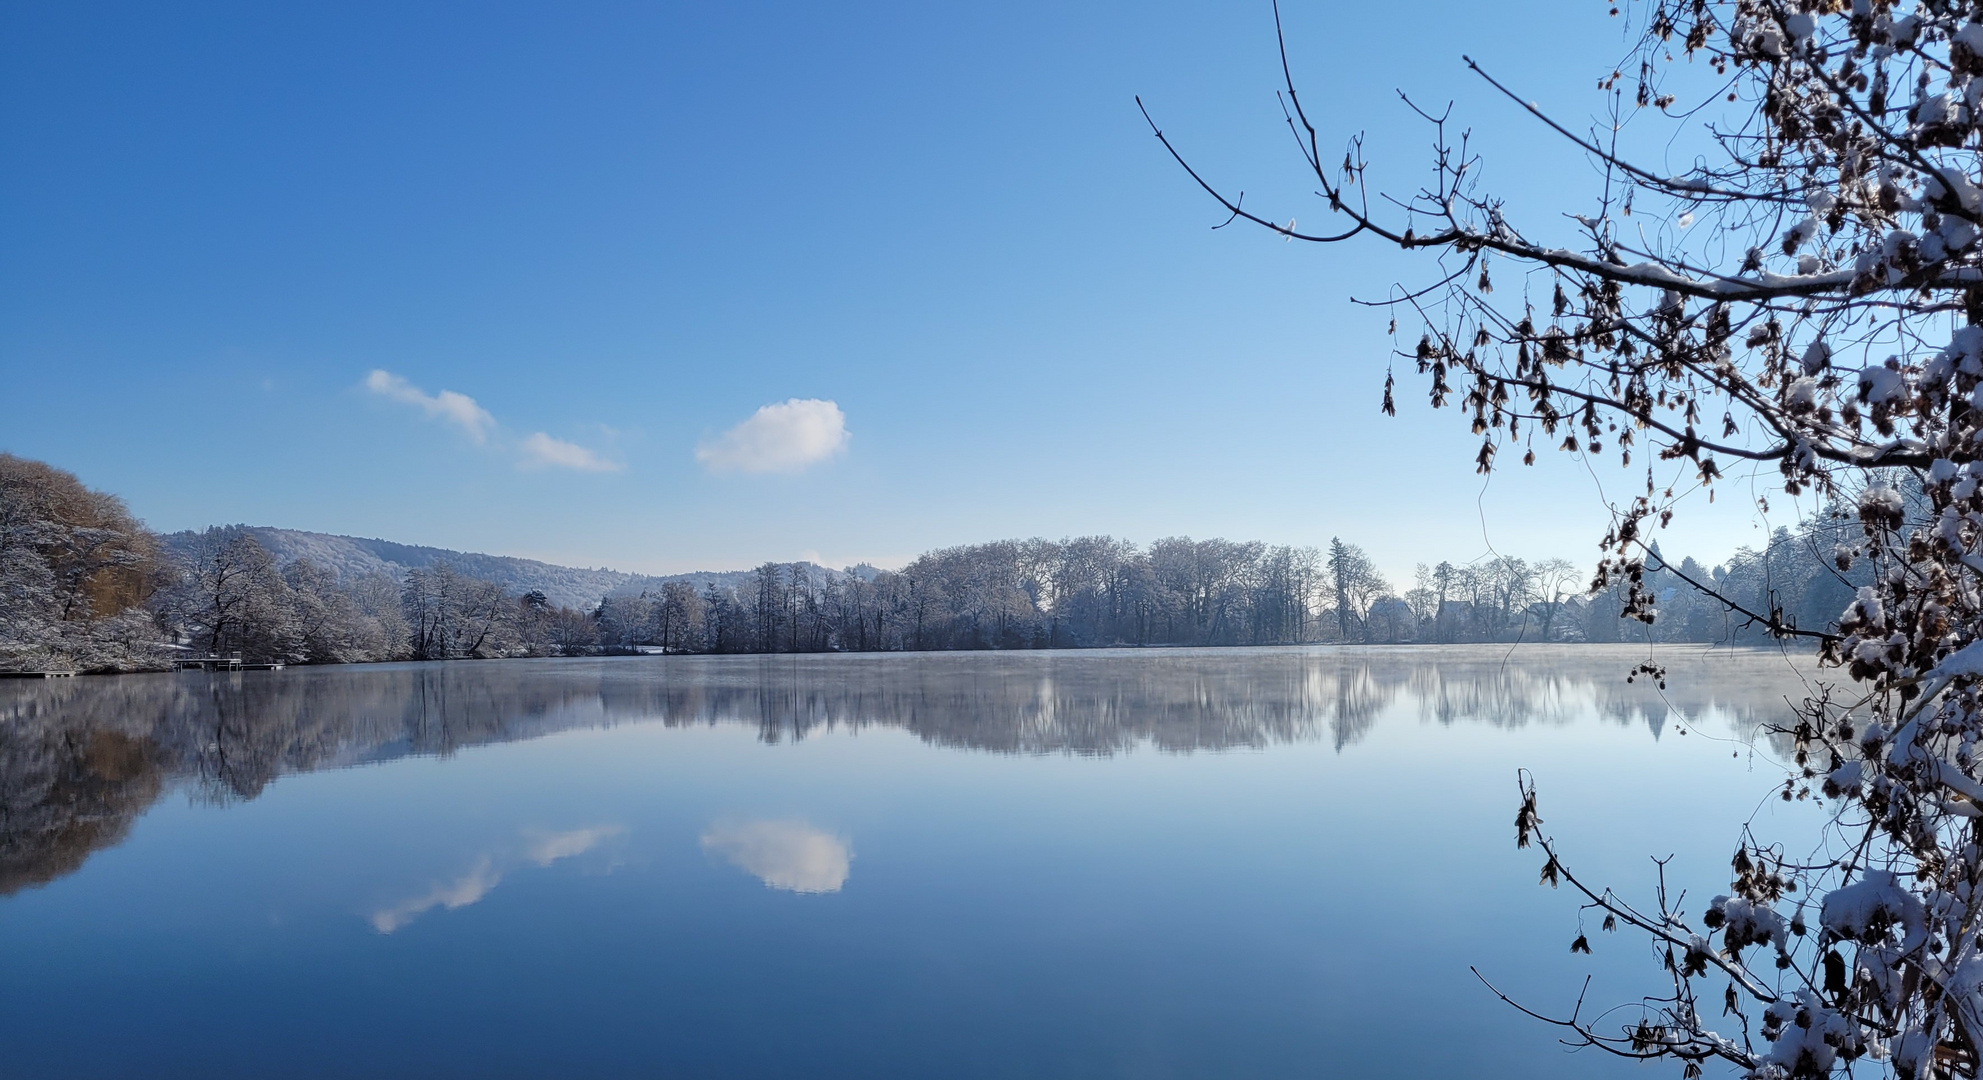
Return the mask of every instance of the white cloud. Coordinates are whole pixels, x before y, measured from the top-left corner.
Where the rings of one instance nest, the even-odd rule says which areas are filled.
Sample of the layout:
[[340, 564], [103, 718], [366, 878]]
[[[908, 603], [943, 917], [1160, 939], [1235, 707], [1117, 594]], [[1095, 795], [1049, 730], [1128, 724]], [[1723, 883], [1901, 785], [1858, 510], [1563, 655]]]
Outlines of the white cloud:
[[526, 831], [525, 836], [530, 840], [525, 856], [539, 867], [547, 867], [559, 860], [580, 855], [590, 850], [604, 840], [620, 834], [624, 828], [614, 825], [604, 825], [562, 832]]
[[444, 390], [435, 395], [429, 395], [404, 378], [381, 369], [374, 369], [364, 380], [365, 387], [373, 393], [393, 401], [418, 407], [430, 417], [457, 425], [478, 445], [484, 444], [496, 426], [495, 419], [472, 398], [454, 391]]
[[450, 883], [438, 884], [429, 892], [374, 913], [370, 920], [375, 930], [383, 934], [390, 934], [429, 910], [438, 907], [454, 910], [480, 902], [502, 879], [503, 873], [495, 868], [491, 857], [483, 856], [469, 873]]
[[522, 456], [520, 463], [525, 467], [536, 468], [551, 467], [593, 472], [614, 472], [624, 468], [620, 463], [604, 459], [588, 448], [552, 437], [542, 432], [537, 432], [524, 439], [520, 448]]
[[713, 824], [700, 839], [704, 849], [722, 856], [736, 866], [761, 879], [770, 888], [802, 893], [838, 892], [849, 875], [852, 852], [845, 840], [800, 821], [768, 821]]
[[[486, 446], [499, 427], [494, 417], [469, 396], [447, 389], [431, 396], [403, 377], [381, 369], [375, 369], [368, 374], [363, 384], [368, 391], [389, 400], [421, 409], [427, 416], [458, 426], [478, 445]], [[515, 450], [519, 467], [530, 469], [557, 468], [588, 472], [617, 472], [624, 468], [621, 463], [607, 459], [587, 447], [553, 437], [544, 432], [536, 432], [516, 443], [505, 437], [498, 446]]]
[[696, 448], [695, 459], [714, 472], [744, 472], [748, 473], [797, 472], [843, 451], [850, 438], [844, 414], [834, 401], [796, 398], [761, 407], [749, 418], [713, 440], [706, 440]]

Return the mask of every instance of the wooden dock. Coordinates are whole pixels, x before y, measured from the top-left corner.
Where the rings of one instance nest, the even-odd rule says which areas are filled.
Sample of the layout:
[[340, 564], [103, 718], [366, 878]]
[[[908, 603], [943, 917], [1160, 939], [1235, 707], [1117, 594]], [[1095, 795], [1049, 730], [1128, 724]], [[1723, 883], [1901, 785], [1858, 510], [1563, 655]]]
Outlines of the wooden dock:
[[29, 678], [36, 679], [73, 677], [77, 673], [73, 671], [54, 671], [0, 671], [0, 678]]
[[254, 670], [282, 670], [285, 665], [278, 662], [257, 663], [244, 661], [239, 653], [226, 656], [213, 656], [180, 658], [173, 661], [175, 669], [181, 671], [194, 670], [232, 672]]

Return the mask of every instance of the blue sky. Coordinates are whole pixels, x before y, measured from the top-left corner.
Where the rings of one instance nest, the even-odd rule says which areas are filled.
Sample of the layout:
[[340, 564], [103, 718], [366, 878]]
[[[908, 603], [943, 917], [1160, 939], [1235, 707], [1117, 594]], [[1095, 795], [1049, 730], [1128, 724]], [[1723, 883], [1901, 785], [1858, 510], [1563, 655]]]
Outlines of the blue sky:
[[[0, 22], [0, 448], [68, 467], [163, 530], [243, 521], [657, 572], [798, 558], [895, 564], [929, 547], [1032, 534], [1215, 535], [1317, 545], [1336, 534], [1367, 546], [1387, 570], [1488, 551], [1590, 560], [1605, 517], [1596, 489], [1644, 483], [1555, 455], [1480, 484], [1463, 418], [1425, 408], [1417, 376], [1400, 370], [1400, 417], [1377, 414], [1389, 346], [1383, 315], [1347, 302], [1426, 275], [1428, 265], [1366, 244], [1323, 249], [1229, 228], [1143, 127], [1134, 94], [1208, 171], [1280, 217], [1323, 220], [1279, 124], [1271, 8], [1264, 2], [992, 4], [8, 5]], [[1543, 235], [1591, 171], [1463, 71], [1463, 51], [1564, 115], [1586, 117], [1625, 38], [1602, 4], [1419, 4], [1402, 24], [1394, 7], [1292, 1], [1287, 16], [1299, 72], [1328, 144], [1367, 129], [1378, 178], [1395, 190], [1420, 180], [1427, 141], [1394, 92], [1454, 105], [1487, 156], [1488, 178]], [[1720, 556], [1760, 534], [1741, 497], [1683, 518], [1666, 549]]]

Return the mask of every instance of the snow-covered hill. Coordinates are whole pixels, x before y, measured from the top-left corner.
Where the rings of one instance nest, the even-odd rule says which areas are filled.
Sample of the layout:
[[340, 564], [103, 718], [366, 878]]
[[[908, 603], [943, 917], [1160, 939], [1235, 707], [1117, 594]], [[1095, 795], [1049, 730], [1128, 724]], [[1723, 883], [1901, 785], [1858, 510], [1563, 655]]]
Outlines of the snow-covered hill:
[[[349, 581], [377, 573], [398, 580], [410, 569], [429, 567], [443, 560], [464, 574], [496, 582], [515, 595], [539, 589], [555, 604], [589, 610], [608, 595], [630, 595], [657, 590], [668, 581], [687, 581], [701, 592], [712, 583], [725, 590], [737, 587], [751, 572], [746, 570], [700, 572], [662, 576], [642, 575], [612, 570], [567, 567], [534, 560], [395, 543], [390, 541], [258, 526], [233, 526], [251, 535], [283, 565], [301, 559], [336, 572], [341, 580]], [[167, 549], [181, 556], [189, 553], [199, 534], [189, 531], [164, 536]], [[814, 566], [815, 573], [826, 579], [841, 573]]]

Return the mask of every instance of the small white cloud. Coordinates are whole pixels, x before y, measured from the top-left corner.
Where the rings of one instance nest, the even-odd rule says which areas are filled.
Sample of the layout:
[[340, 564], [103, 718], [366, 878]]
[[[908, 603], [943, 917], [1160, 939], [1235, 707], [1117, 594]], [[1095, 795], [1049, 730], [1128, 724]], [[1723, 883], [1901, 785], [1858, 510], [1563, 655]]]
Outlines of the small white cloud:
[[560, 860], [583, 854], [607, 839], [618, 835], [624, 831], [622, 827], [614, 825], [604, 825], [562, 832], [526, 831], [525, 836], [528, 841], [526, 857], [540, 867], [547, 867]]
[[435, 395], [429, 395], [404, 378], [381, 369], [375, 369], [365, 378], [364, 385], [369, 391], [389, 400], [418, 407], [430, 417], [457, 425], [478, 445], [485, 443], [496, 426], [495, 419], [472, 398], [454, 391], [444, 390]]
[[537, 432], [524, 439], [520, 448], [522, 456], [520, 464], [528, 468], [541, 468], [550, 467], [592, 472], [614, 472], [624, 468], [621, 464], [603, 458], [588, 448], [552, 437], [542, 432]]
[[761, 879], [770, 888], [802, 893], [839, 892], [850, 873], [851, 850], [845, 840], [801, 821], [767, 821], [713, 824], [700, 838], [703, 849], [720, 855], [739, 868]]
[[797, 398], [761, 407], [749, 418], [713, 440], [706, 440], [695, 450], [695, 459], [714, 472], [743, 472], [750, 473], [797, 472], [844, 451], [850, 438], [844, 413], [834, 401]]
[[502, 873], [496, 869], [492, 858], [484, 855], [469, 873], [452, 882], [437, 885], [429, 892], [374, 913], [370, 920], [374, 929], [383, 934], [390, 934], [436, 906], [454, 910], [480, 902], [502, 879]]

